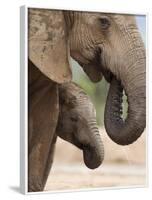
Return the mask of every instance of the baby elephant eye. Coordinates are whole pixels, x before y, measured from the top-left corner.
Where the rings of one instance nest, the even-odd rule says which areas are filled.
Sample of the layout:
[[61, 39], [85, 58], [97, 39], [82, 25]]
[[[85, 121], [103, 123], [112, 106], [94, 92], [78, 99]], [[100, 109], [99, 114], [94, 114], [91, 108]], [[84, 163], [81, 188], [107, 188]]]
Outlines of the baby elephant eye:
[[98, 20], [100, 20], [100, 24], [102, 29], [104, 30], [108, 29], [111, 23], [110, 22], [109, 18], [107, 17], [102, 17]]
[[71, 121], [76, 122], [78, 121], [78, 118], [76, 116], [72, 116], [70, 117]]

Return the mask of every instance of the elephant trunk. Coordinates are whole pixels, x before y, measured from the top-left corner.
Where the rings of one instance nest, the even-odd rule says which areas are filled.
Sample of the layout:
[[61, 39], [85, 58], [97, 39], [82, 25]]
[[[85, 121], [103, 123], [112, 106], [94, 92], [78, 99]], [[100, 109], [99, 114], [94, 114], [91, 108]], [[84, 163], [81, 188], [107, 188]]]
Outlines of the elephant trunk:
[[84, 163], [85, 161], [86, 166], [90, 168], [90, 169], [94, 169], [100, 166], [103, 161], [104, 157], [104, 148], [99, 132], [99, 130], [95, 121], [91, 121], [90, 126], [90, 133], [91, 133], [90, 137], [91, 141], [92, 141], [90, 145], [88, 145], [84, 146], [83, 151]]
[[[79, 141], [81, 141], [83, 153], [84, 162], [88, 168], [93, 169], [97, 168], [98, 167], [102, 164], [104, 157], [104, 148], [103, 144], [99, 131], [96, 120], [96, 112], [92, 103], [90, 99], [84, 92], [80, 91], [79, 93], [78, 91], [77, 98], [79, 107], [79, 111], [81, 118], [81, 123], [79, 123], [79, 126], [80, 130], [78, 130], [80, 134], [79, 135]], [[82, 140], [81, 135], [85, 136], [84, 137]], [[82, 124], [82, 128], [81, 126]]]
[[[134, 49], [136, 53], [135, 55], [132, 51], [135, 60], [130, 66], [126, 66], [128, 70], [125, 69], [126, 72], [119, 70], [118, 74], [113, 76], [110, 86], [105, 109], [105, 114], [104, 118], [105, 126], [107, 133], [112, 140], [118, 144], [123, 145], [127, 145], [132, 143], [138, 139], [144, 130], [146, 123], [146, 81], [146, 77], [145, 52], [143, 48], [141, 48], [141, 51]], [[123, 120], [122, 115], [122, 105], [123, 89], [127, 97], [128, 105], [128, 111], [127, 116], [125, 120]], [[138, 56], [137, 54], [138, 51]], [[133, 61], [133, 56], [132, 59]]]

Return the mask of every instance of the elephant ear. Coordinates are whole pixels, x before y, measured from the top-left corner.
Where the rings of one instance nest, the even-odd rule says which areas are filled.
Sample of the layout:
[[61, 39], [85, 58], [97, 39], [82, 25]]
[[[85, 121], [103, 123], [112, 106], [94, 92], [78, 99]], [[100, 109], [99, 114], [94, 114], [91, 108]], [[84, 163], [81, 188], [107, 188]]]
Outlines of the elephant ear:
[[30, 8], [28, 14], [28, 29], [29, 55], [28, 55], [30, 60], [38, 67], [41, 72], [52, 80], [58, 83], [62, 83], [70, 81], [72, 77], [72, 74], [69, 61], [69, 57], [70, 57], [69, 53], [68, 40], [65, 21], [64, 18], [62, 11], [54, 11], [46, 9], [38, 9]]

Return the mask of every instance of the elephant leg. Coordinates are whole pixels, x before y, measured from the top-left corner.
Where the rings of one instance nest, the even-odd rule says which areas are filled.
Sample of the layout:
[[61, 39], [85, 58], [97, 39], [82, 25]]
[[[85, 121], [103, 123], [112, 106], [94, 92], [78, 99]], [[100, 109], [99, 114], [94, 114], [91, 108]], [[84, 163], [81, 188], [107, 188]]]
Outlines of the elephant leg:
[[50, 150], [48, 156], [46, 167], [44, 172], [43, 183], [46, 184], [48, 176], [49, 176], [49, 173], [51, 169], [54, 157], [55, 148], [56, 144], [57, 136], [55, 133], [53, 140], [52, 141], [51, 147], [50, 145]]
[[[39, 191], [43, 191], [47, 177], [45, 174], [46, 167], [49, 172], [50, 167], [47, 162], [49, 155], [52, 142], [54, 136], [58, 118], [59, 111], [58, 104], [58, 85], [50, 81], [43, 79], [39, 78], [33, 85], [30, 85], [30, 90], [28, 90], [33, 92], [31, 92], [29, 96], [29, 131], [28, 135], [29, 139], [28, 150], [28, 191], [30, 192]], [[32, 90], [32, 87], [36, 89]]]

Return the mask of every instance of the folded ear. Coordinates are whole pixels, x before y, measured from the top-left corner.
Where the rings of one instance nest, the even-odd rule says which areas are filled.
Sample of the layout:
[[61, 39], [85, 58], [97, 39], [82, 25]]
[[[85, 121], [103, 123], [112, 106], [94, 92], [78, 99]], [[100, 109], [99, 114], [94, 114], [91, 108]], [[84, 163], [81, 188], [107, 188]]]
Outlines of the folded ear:
[[29, 53], [29, 58], [39, 69], [39, 70], [52, 80], [58, 83], [63, 83], [71, 80], [72, 76], [72, 74], [69, 62], [69, 50], [67, 33], [65, 21], [62, 11], [56, 11], [45, 9], [37, 9], [31, 8], [29, 9], [28, 18], [28, 31]]

